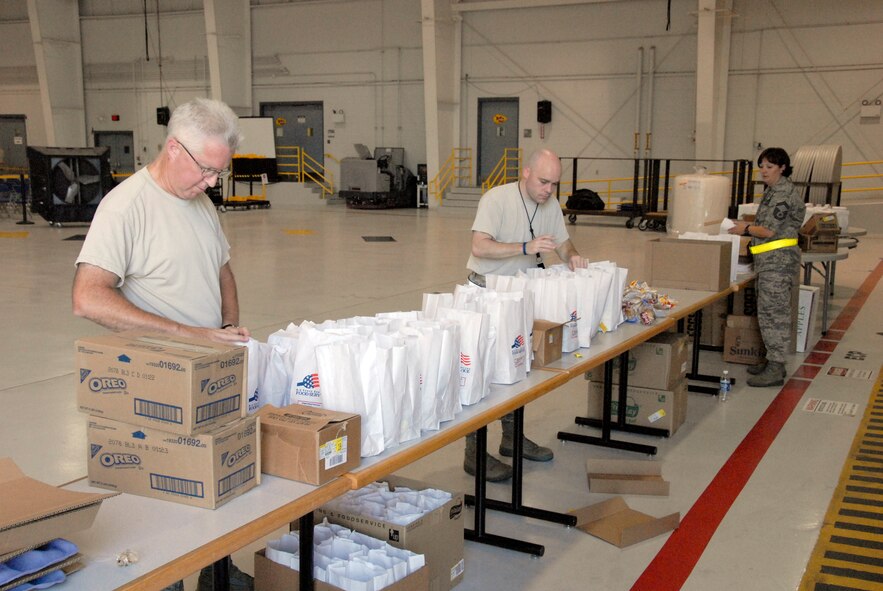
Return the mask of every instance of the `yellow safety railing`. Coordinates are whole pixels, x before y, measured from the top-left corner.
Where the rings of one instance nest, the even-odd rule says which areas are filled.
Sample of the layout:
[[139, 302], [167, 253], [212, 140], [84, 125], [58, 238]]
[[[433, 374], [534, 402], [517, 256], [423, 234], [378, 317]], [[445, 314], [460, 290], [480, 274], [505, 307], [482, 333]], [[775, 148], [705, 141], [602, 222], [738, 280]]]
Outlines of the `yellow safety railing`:
[[472, 183], [472, 152], [471, 148], [453, 148], [451, 154], [441, 167], [437, 175], [429, 181], [429, 193], [433, 195], [440, 203], [445, 192], [455, 181], [459, 184], [465, 180], [467, 185]]
[[520, 175], [522, 151], [520, 148], [506, 148], [502, 157], [483, 183], [482, 188], [484, 192], [493, 187], [513, 182], [518, 180]]
[[299, 182], [315, 182], [322, 190], [322, 199], [334, 194], [334, 174], [299, 146], [277, 146], [277, 171], [278, 175], [292, 181]]
[[[846, 185], [848, 181], [856, 181], [855, 183], [849, 182], [850, 186], [854, 184], [859, 186], [844, 187], [841, 193], [876, 193], [883, 192], [883, 186], [867, 186], [871, 183], [858, 182], [868, 179], [873, 179], [877, 182], [883, 181], [883, 174], [876, 173], [870, 174], [841, 175], [841, 184]], [[843, 168], [849, 167], [864, 166], [870, 167], [883, 165], [883, 161], [879, 160], [877, 161], [855, 162], [845, 163], [841, 164]]]

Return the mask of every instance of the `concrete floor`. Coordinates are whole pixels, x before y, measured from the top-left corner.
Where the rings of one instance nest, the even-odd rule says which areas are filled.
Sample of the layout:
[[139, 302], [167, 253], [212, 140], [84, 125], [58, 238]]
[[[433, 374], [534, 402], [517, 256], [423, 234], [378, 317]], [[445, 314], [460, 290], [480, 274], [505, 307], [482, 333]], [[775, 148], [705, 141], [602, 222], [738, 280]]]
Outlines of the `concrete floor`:
[[[669, 440], [627, 435], [622, 438], [655, 444], [672, 492], [668, 497], [627, 496], [630, 507], [657, 516], [679, 511], [683, 521], [679, 532], [684, 554], [677, 561], [687, 576], [667, 582], [657, 561], [667, 559], [669, 533], [621, 550], [578, 530], [525, 518], [489, 512], [488, 531], [545, 544], [543, 558], [466, 542], [466, 576], [459, 591], [488, 590], [602, 589], [777, 590], [797, 588], [848, 450], [883, 360], [880, 314], [883, 296], [875, 288], [817, 377], [806, 384], [802, 396], [859, 403], [855, 417], [826, 416], [804, 412], [800, 401], [779, 429], [767, 430], [758, 444], [757, 424], [765, 429], [780, 388], [747, 389], [744, 366], [728, 366], [737, 384], [726, 404], [701, 394], [690, 394], [686, 424]], [[230, 211], [220, 216], [231, 245], [241, 304], [241, 322], [260, 340], [290, 322], [313, 321], [420, 308], [423, 292], [448, 291], [465, 279], [473, 209], [357, 211], [325, 203], [305, 190], [279, 185], [270, 188], [271, 210]], [[85, 417], [76, 411], [73, 341], [80, 336], [103, 333], [103, 329], [70, 314], [70, 286], [80, 242], [68, 238], [88, 231], [86, 226], [51, 227], [39, 217], [32, 226], [15, 225], [20, 216], [0, 214], [0, 244], [3, 270], [0, 290], [6, 339], [0, 340], [0, 455], [11, 456], [28, 475], [56, 485], [85, 476]], [[594, 457], [634, 457], [628, 453], [556, 441], [557, 431], [578, 429], [572, 419], [585, 410], [586, 382], [574, 380], [526, 408], [526, 433], [557, 452], [554, 462], [525, 466], [525, 504], [563, 512], [598, 502], [608, 497], [587, 492], [584, 460]], [[630, 270], [630, 279], [643, 279], [643, 242], [661, 235], [624, 228], [622, 219], [583, 218], [568, 227], [579, 252], [593, 260], [613, 260]], [[883, 235], [867, 235], [837, 268], [837, 285], [829, 313], [834, 320], [880, 263]], [[470, 491], [471, 479], [462, 470], [463, 445], [460, 441], [408, 467], [402, 474], [423, 479], [438, 487]], [[744, 461], [747, 445], [760, 461], [743, 483], [714, 481], [731, 477], [733, 462]], [[829, 366], [871, 370], [870, 379], [838, 378], [824, 374]], [[702, 371], [716, 375], [724, 366], [719, 353], [702, 352]], [[254, 545], [233, 556], [242, 569], [250, 572]], [[690, 510], [709, 506], [718, 510], [719, 520], [711, 521]], [[489, 427], [489, 449], [494, 451], [500, 439], [498, 422]], [[507, 499], [507, 485], [489, 485], [489, 495]], [[365, 242], [363, 236], [392, 236], [396, 242]], [[793, 373], [806, 357], [797, 353], [788, 360]], [[864, 353], [864, 359], [846, 359], [849, 351]], [[75, 575], [61, 589], [77, 589]]]

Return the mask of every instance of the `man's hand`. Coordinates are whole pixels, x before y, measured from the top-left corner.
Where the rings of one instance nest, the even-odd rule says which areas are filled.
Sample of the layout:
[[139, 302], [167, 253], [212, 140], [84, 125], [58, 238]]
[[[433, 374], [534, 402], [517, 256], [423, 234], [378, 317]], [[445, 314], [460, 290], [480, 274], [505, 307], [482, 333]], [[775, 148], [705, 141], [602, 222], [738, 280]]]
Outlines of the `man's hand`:
[[250, 333], [248, 329], [244, 327], [229, 327], [225, 329], [217, 329], [203, 328], [188, 326], [181, 326], [179, 334], [190, 337], [210, 340], [221, 343], [231, 345], [238, 345], [246, 343], [250, 337]]
[[542, 235], [526, 243], [525, 249], [528, 254], [546, 253], [555, 251], [558, 247], [552, 235]]
[[578, 268], [586, 268], [590, 262], [586, 259], [575, 253], [567, 262], [568, 266], [572, 271]]

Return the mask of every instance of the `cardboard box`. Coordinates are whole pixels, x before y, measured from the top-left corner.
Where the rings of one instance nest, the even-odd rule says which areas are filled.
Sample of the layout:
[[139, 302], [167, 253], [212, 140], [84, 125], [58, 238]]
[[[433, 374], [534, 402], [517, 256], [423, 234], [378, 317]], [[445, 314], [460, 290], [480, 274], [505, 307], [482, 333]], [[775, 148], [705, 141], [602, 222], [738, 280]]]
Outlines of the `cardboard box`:
[[89, 485], [206, 508], [216, 508], [248, 491], [260, 483], [259, 426], [257, 417], [249, 417], [229, 424], [209, 433], [186, 436], [93, 416], [88, 418], [87, 435], [89, 444], [88, 471]]
[[[688, 366], [688, 341], [685, 335], [674, 333], [662, 333], [634, 347], [629, 352], [627, 382], [629, 386], [662, 390], [669, 390], [684, 379]], [[603, 382], [603, 369], [599, 367], [587, 372], [590, 380]], [[614, 361], [613, 384], [619, 384], [619, 356]]]
[[315, 485], [319, 485], [360, 466], [361, 415], [295, 404], [281, 408], [266, 405], [258, 411], [261, 427], [261, 468], [264, 473]]
[[718, 292], [729, 287], [731, 268], [731, 243], [721, 241], [687, 240], [672, 238], [660, 238], [646, 242], [646, 267], [649, 271], [648, 283], [651, 287], [660, 288], [664, 287]]
[[759, 329], [756, 316], [749, 316], [729, 315], [727, 319], [723, 357], [723, 361], [731, 363], [754, 365], [765, 359], [766, 352]]
[[670, 483], [662, 478], [661, 472], [662, 464], [656, 461], [640, 460], [600, 459], [588, 459], [587, 464], [588, 485], [591, 492], [621, 494], [636, 494], [662, 496], [669, 496]]
[[19, 550], [33, 548], [60, 537], [67, 537], [70, 533], [86, 529], [91, 526], [103, 500], [115, 496], [120, 493], [88, 493], [67, 491], [26, 476], [10, 457], [0, 458], [0, 511], [0, 555], [15, 553]]
[[[661, 390], [628, 386], [627, 393], [626, 424], [642, 426], [668, 430], [672, 436], [685, 421], [687, 409], [687, 383], [685, 378], [670, 390]], [[602, 415], [603, 393], [603, 383], [594, 381], [589, 384], [587, 417], [600, 419]], [[611, 416], [613, 420], [618, 420], [618, 386], [614, 386]]]
[[[462, 512], [464, 505], [463, 493], [452, 493], [452, 499], [443, 506], [407, 525], [403, 526], [358, 515], [341, 513], [321, 506], [315, 513], [318, 522], [325, 517], [331, 522], [388, 542], [392, 546], [425, 555], [426, 564], [429, 570], [429, 590], [434, 591], [443, 591], [453, 588], [464, 578], [464, 537]], [[431, 488], [427, 483], [395, 476], [384, 478], [392, 489], [402, 486], [416, 490]]]
[[79, 410], [94, 415], [184, 435], [201, 433], [246, 416], [246, 348], [229, 346], [208, 341], [167, 336], [129, 333], [116, 333], [80, 339], [76, 343], [79, 378], [77, 393]]
[[804, 352], [814, 347], [819, 337], [816, 320], [816, 316], [820, 293], [819, 287], [801, 285], [799, 289], [799, 301], [797, 309], [797, 323], [796, 352]]
[[[48, 575], [56, 571], [61, 571], [66, 577], [78, 571], [83, 568], [82, 557], [81, 553], [77, 553], [72, 556], [27, 574], [20, 574], [16, 576], [11, 572], [16, 570], [11, 568], [4, 574], [15, 577], [7, 580], [2, 584], [0, 584], [0, 591], [10, 591], [17, 588], [31, 589], [34, 588], [45, 588], [42, 586], [36, 587], [37, 583], [36, 580]], [[24, 584], [33, 582], [32, 586]]]
[[615, 497], [606, 501], [570, 512], [577, 517], [577, 528], [616, 546], [622, 548], [676, 529], [679, 524], [680, 513], [674, 513], [664, 517], [658, 518], [630, 509], [621, 497]]
[[[277, 563], [267, 558], [263, 549], [255, 553], [254, 564], [254, 575], [255, 591], [299, 591], [299, 572]], [[429, 568], [425, 566], [390, 586], [384, 588], [384, 591], [425, 591], [429, 589]], [[338, 591], [340, 588], [325, 582], [314, 580], [314, 590], [319, 591]]]
[[533, 325], [532, 345], [533, 349], [533, 357], [532, 368], [543, 367], [561, 358], [562, 352], [563, 324], [545, 320], [537, 319]]

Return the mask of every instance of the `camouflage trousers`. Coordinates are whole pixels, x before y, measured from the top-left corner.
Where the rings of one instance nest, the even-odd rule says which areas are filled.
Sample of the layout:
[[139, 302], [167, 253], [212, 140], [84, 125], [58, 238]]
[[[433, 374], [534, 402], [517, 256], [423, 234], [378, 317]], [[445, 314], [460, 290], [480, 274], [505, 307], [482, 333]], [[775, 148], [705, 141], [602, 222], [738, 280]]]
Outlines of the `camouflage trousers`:
[[766, 355], [767, 361], [785, 363], [785, 345], [790, 337], [791, 327], [791, 304], [792, 290], [796, 288], [795, 283], [797, 276], [794, 272], [782, 272], [777, 270], [759, 272], [757, 280], [757, 299], [758, 319], [761, 335], [767, 351]]

